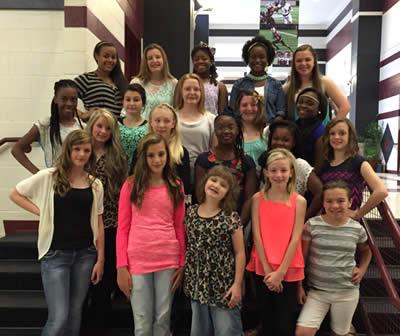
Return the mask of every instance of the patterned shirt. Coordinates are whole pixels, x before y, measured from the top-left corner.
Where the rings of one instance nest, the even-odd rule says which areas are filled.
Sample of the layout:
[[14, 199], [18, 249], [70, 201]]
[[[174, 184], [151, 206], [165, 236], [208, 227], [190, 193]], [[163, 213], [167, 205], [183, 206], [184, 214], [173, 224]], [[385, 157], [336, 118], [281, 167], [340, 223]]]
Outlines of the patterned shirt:
[[210, 218], [204, 218], [198, 215], [198, 205], [194, 205], [189, 208], [185, 219], [187, 234], [187, 245], [184, 276], [184, 292], [193, 300], [199, 301], [202, 304], [227, 308], [228, 300], [224, 299], [225, 294], [233, 284], [235, 275], [235, 259], [233, 251], [233, 245], [231, 236], [237, 229], [241, 228], [240, 218], [237, 212], [228, 215], [222, 210], [216, 215]]
[[339, 289], [350, 289], [359, 287], [351, 282], [353, 269], [356, 265], [355, 256], [357, 245], [367, 241], [367, 237], [365, 229], [357, 221], [350, 219], [343, 225], [337, 226], [326, 223], [321, 216], [317, 216], [308, 220], [303, 231], [303, 240], [310, 242], [308, 257], [306, 264], [306, 272], [308, 275], [308, 283], [310, 287], [321, 290], [328, 291], [335, 291]]
[[89, 72], [81, 75], [75, 78], [74, 80], [78, 87], [78, 91], [79, 97], [83, 102], [86, 110], [88, 110], [93, 107], [104, 108], [108, 110], [114, 114], [114, 115], [119, 116], [122, 108], [122, 97], [118, 87], [105, 83], [95, 72]]
[[352, 203], [351, 209], [354, 210], [361, 207], [363, 196], [362, 194], [365, 187], [365, 182], [363, 177], [361, 174], [361, 167], [362, 163], [367, 160], [363, 157], [358, 155], [352, 158], [349, 158], [340, 164], [336, 166], [332, 166], [327, 162], [325, 162], [321, 170], [320, 177], [322, 183], [324, 184], [331, 181], [338, 180], [342, 180], [347, 183], [351, 191], [351, 195]]
[[105, 171], [105, 167], [106, 159], [104, 154], [96, 161], [95, 176], [102, 182], [104, 190], [104, 209], [103, 216], [104, 228], [116, 228], [118, 220], [118, 205], [119, 195], [114, 195], [116, 196], [110, 198], [108, 191], [109, 185], [109, 181], [107, 178]]
[[135, 151], [138, 144], [143, 137], [147, 134], [148, 130], [148, 124], [146, 120], [143, 121], [143, 123], [136, 127], [131, 127], [133, 128], [128, 127], [123, 124], [123, 118], [118, 123], [119, 128], [120, 132], [120, 136], [121, 144], [127, 157], [128, 167], [128, 171], [130, 171], [132, 164], [133, 154]]

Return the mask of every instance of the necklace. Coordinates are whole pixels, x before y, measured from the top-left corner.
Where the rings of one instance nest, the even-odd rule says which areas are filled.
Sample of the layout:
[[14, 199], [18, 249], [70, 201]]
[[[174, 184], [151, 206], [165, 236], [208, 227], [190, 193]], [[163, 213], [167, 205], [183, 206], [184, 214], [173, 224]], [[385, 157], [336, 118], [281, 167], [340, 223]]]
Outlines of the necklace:
[[268, 77], [268, 76], [265, 72], [263, 75], [257, 76], [254, 75], [250, 73], [246, 75], [248, 76], [246, 77], [248, 77], [253, 80], [256, 81], [263, 81], [267, 79]]

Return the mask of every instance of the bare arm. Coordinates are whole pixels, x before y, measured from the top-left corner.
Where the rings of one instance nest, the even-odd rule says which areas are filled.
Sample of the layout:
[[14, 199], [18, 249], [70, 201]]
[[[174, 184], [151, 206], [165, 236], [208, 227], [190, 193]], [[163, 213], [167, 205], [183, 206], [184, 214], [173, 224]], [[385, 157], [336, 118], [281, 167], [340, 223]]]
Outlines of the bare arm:
[[253, 195], [257, 192], [258, 186], [258, 182], [256, 170], [255, 166], [254, 166], [247, 172], [245, 180], [244, 191], [244, 201], [240, 214], [241, 218], [241, 222], [244, 227], [246, 227], [250, 219], [251, 215], [251, 202]]
[[357, 244], [357, 254], [359, 257], [359, 261], [358, 265], [354, 268], [352, 278], [352, 283], [355, 284], [359, 284], [367, 270], [372, 257], [372, 254], [370, 249], [367, 243], [361, 243]]
[[322, 193], [322, 184], [320, 180], [313, 170], [309, 176], [307, 182], [307, 190], [311, 192], [313, 196], [312, 200], [307, 210], [306, 211], [305, 220], [314, 216], [318, 214], [322, 207], [322, 203], [321, 199]]
[[218, 82], [218, 114], [221, 114], [224, 110], [225, 108], [228, 104], [228, 92], [226, 87], [224, 83], [222, 82]]
[[323, 146], [322, 137], [323, 136], [319, 137], [314, 146], [315, 146], [314, 153], [314, 169], [317, 174], [321, 171], [324, 161], [323, 150]]
[[346, 96], [342, 93], [340, 89], [333, 80], [328, 77], [324, 76], [322, 79], [325, 90], [326, 95], [332, 99], [333, 103], [337, 106], [336, 117], [342, 118], [346, 118], [346, 117], [349, 112], [351, 107], [349, 102]]
[[254, 195], [251, 200], [252, 222], [252, 230], [254, 245], [265, 275], [269, 274], [272, 269], [267, 260], [265, 254], [263, 243], [261, 237], [260, 231], [259, 216], [259, 202], [260, 192]]
[[357, 211], [355, 219], [360, 219], [387, 197], [388, 193], [387, 189], [384, 184], [382, 180], [378, 177], [368, 162], [364, 161], [361, 165], [361, 174], [365, 181], [372, 191], [372, 192], [366, 203]]
[[29, 212], [35, 215], [40, 216], [40, 211], [39, 209], [31, 200], [24, 196], [19, 193], [16, 189], [17, 188], [13, 188], [9, 196], [10, 200], [11, 200], [20, 207]]
[[233, 247], [235, 258], [235, 277], [234, 284], [238, 285], [240, 288], [242, 285], [243, 278], [245, 266], [245, 255], [244, 242], [243, 231], [242, 227], [239, 227], [238, 229], [233, 232], [232, 237]]
[[97, 258], [97, 260], [94, 266], [92, 271], [91, 280], [93, 284], [98, 284], [101, 280], [103, 276], [104, 268], [104, 226], [103, 219], [102, 215], [98, 215], [98, 234], [96, 242]]
[[32, 143], [40, 140], [40, 134], [38, 129], [36, 126], [32, 126], [32, 127], [23, 137], [19, 139], [17, 143], [14, 144], [11, 151], [12, 154], [18, 162], [30, 172], [33, 174], [37, 173], [39, 170], [29, 159], [26, 154], [30, 152]]

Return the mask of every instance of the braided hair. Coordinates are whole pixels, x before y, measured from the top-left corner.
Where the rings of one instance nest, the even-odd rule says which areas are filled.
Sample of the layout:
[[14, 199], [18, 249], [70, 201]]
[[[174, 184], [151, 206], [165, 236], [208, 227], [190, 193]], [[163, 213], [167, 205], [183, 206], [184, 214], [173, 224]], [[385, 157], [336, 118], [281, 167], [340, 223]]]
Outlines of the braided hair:
[[[54, 96], [51, 102], [50, 128], [49, 130], [50, 134], [50, 140], [53, 151], [55, 150], [55, 145], [61, 145], [62, 143], [60, 131], [60, 118], [59, 113], [58, 106], [55, 102], [54, 99], [60, 89], [67, 88], [74, 88], [78, 93], [78, 88], [76, 84], [73, 80], [67, 79], [62, 79], [54, 83]], [[82, 123], [75, 110], [75, 116], [78, 120], [80, 126], [82, 130], [83, 128]]]
[[241, 118], [239, 114], [235, 112], [234, 111], [230, 106], [227, 106], [221, 114], [217, 115], [214, 121], [214, 127], [219, 119], [224, 116], [227, 116], [232, 118], [235, 122], [238, 128], [238, 132], [237, 136], [235, 140], [234, 148], [236, 156], [241, 160], [243, 161], [244, 157], [244, 138], [242, 128]]
[[217, 70], [215, 63], [214, 53], [213, 52], [211, 48], [206, 44], [202, 42], [200, 44], [195, 46], [191, 52], [191, 57], [192, 61], [195, 55], [198, 51], [202, 51], [206, 53], [209, 56], [211, 63], [209, 70], [209, 81], [217, 87], [218, 83], [216, 79], [218, 77]]

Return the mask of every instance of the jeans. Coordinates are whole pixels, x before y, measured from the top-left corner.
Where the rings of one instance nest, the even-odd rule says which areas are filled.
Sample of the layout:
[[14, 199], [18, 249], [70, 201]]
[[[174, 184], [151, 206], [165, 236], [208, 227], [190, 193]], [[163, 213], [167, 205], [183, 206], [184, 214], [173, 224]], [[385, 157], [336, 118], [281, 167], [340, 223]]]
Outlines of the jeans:
[[168, 269], [151, 273], [132, 275], [132, 282], [131, 303], [134, 319], [135, 331], [134, 336], [170, 336], [170, 322], [173, 293], [171, 290], [171, 277], [176, 269]]
[[96, 250], [93, 246], [79, 250], [50, 250], [41, 260], [41, 271], [42, 279], [48, 310], [48, 318], [45, 326], [42, 332], [42, 336], [78, 336], [80, 331], [81, 316], [82, 306], [85, 299], [90, 282], [91, 274], [96, 258]]
[[211, 306], [191, 300], [192, 314], [191, 336], [238, 336], [242, 335], [242, 324], [240, 311], [238, 307], [231, 309]]

